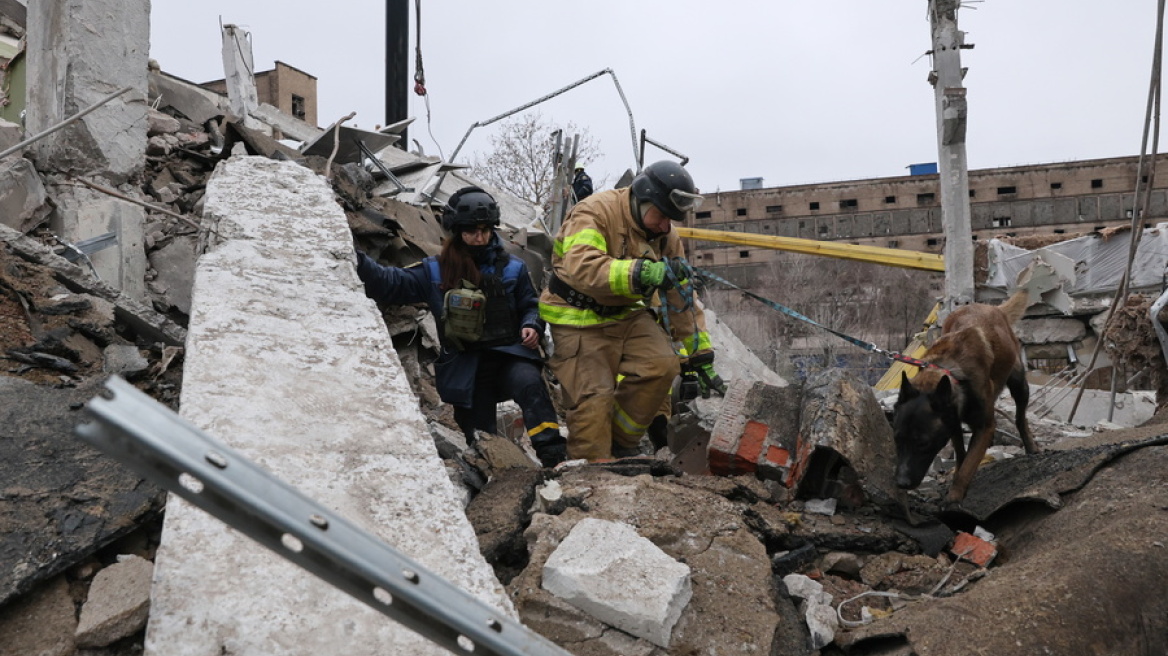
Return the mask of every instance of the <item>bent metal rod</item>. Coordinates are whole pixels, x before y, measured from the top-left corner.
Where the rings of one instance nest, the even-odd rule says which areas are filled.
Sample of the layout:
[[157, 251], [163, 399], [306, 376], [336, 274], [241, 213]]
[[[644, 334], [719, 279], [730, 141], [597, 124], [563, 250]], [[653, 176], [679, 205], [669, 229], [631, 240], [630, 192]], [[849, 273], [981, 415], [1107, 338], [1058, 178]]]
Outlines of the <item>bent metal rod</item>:
[[566, 651], [414, 561], [392, 547], [277, 478], [203, 432], [116, 375], [106, 382], [107, 394], [99, 394], [86, 405], [94, 421], [77, 424], [74, 432], [88, 443], [125, 464], [148, 479], [212, 515], [276, 553], [451, 652], [513, 656], [571, 656]]

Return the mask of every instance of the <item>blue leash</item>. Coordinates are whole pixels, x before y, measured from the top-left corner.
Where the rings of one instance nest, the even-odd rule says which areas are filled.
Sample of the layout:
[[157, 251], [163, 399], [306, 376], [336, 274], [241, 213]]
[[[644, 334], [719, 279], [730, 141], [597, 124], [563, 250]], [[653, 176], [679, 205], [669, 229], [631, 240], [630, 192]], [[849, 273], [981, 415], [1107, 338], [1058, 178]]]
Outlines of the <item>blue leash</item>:
[[866, 350], [874, 352], [893, 360], [923, 368], [928, 367], [946, 370], [942, 367], [905, 355], [880, 348], [876, 345], [853, 337], [825, 326], [794, 310], [734, 284], [712, 272], [692, 266], [692, 271], [707, 279], [713, 280], [736, 290], [782, 313], [820, 328]]

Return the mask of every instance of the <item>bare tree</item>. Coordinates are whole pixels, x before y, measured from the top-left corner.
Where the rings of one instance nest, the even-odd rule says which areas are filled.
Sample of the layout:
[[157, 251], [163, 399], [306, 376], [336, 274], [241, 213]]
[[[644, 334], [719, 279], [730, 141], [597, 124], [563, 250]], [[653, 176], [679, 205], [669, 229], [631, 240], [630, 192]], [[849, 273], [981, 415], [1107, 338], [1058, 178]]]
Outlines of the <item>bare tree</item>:
[[571, 123], [561, 127], [547, 120], [538, 113], [529, 113], [503, 121], [500, 128], [491, 138], [491, 151], [484, 155], [476, 152], [469, 170], [473, 176], [500, 188], [504, 189], [541, 207], [549, 200], [553, 185], [556, 130], [561, 130], [566, 143], [577, 134], [581, 135], [576, 160], [587, 164], [599, 155], [599, 145], [586, 129], [581, 130]]

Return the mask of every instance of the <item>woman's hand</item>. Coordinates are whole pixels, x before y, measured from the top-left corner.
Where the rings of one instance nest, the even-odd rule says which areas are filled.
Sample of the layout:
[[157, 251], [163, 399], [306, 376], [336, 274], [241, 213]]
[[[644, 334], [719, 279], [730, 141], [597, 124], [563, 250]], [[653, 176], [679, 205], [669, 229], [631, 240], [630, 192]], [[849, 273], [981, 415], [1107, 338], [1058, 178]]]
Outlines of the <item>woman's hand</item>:
[[523, 346], [532, 349], [538, 348], [539, 340], [539, 333], [534, 328], [528, 327], [521, 328], [521, 342]]

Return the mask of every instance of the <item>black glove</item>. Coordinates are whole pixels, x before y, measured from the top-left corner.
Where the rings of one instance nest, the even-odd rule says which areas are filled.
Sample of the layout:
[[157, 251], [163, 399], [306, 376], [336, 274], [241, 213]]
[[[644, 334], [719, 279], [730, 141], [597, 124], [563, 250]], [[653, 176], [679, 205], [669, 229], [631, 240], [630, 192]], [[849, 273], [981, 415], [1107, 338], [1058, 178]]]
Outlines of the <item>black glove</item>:
[[696, 374], [703, 398], [709, 398], [712, 391], [717, 391], [720, 395], [724, 396], [727, 390], [727, 385], [720, 376], [718, 376], [713, 367], [714, 353], [711, 351], [691, 357], [688, 364]]

